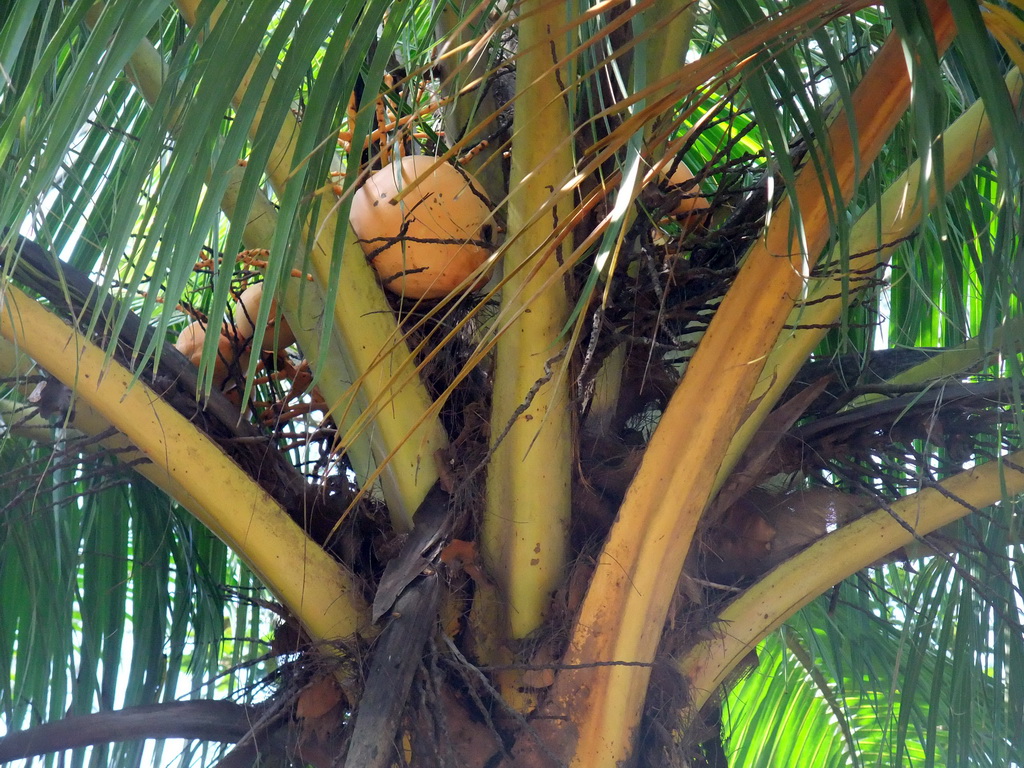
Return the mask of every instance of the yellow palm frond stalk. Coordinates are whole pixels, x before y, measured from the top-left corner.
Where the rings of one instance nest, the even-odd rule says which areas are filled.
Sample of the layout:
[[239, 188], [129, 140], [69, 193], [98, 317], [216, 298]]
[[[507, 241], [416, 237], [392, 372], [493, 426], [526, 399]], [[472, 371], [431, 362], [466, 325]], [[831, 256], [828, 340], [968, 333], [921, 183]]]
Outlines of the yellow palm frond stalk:
[[483, 138], [495, 132], [499, 115], [506, 105], [505, 100], [511, 96], [513, 77], [497, 78], [488, 84], [487, 79], [492, 76], [489, 44], [511, 24], [506, 15], [500, 13], [490, 0], [458, 0], [439, 4], [435, 28], [440, 42], [436, 62], [442, 73], [442, 92], [453, 101], [444, 111], [445, 130], [450, 142], [458, 138], [460, 147], [474, 147], [475, 151], [464, 159], [463, 166], [471, 174], [490, 200], [499, 201], [505, 198], [505, 180], [499, 155], [507, 149], [507, 144], [492, 141], [485, 146], [480, 143]]
[[[599, 768], [615, 766], [628, 757], [645, 699], [650, 671], [670, 605], [700, 517], [714, 489], [718, 470], [762, 369], [784, 323], [803, 292], [809, 272], [829, 236], [829, 208], [841, 209], [908, 105], [910, 85], [900, 41], [893, 37], [884, 45], [852, 98], [853, 114], [839, 116], [825, 138], [829, 165], [835, 170], [834, 185], [824, 190], [811, 162], [799, 175], [791, 196], [783, 201], [764, 237], [753, 246], [664, 413], [613, 525], [582, 607], [565, 661], [568, 665], [609, 664], [559, 672], [547, 714], [568, 719], [557, 727], [574, 734], [577, 743], [565, 746], [575, 765]], [[943, 50], [954, 34], [949, 9], [930, 2], [936, 38]], [[857, 127], [856, 138], [849, 133], [851, 123]], [[793, 231], [802, 233], [794, 243]]]
[[[50, 420], [41, 415], [37, 404], [26, 402], [35, 386], [26, 378], [39, 371], [34, 362], [24, 350], [5, 337], [0, 336], [0, 378], [13, 382], [12, 391], [0, 401], [0, 419], [6, 427], [6, 431], [36, 442], [49, 443], [53, 441], [56, 427]], [[85, 401], [78, 400], [58, 426], [68, 434], [87, 435], [97, 439], [96, 448], [118, 457], [122, 463], [131, 464], [142, 457], [133, 444], [120, 434], [106, 436], [111, 430], [111, 425]], [[147, 462], [133, 466], [137, 469], [153, 470], [155, 465]]]
[[[551, 34], [565, 25], [565, 4], [533, 0], [524, 4], [520, 24], [511, 190], [508, 200], [509, 239], [504, 254], [505, 280], [497, 325], [504, 331], [497, 344], [491, 427], [494, 452], [488, 470], [486, 507], [482, 531], [483, 554], [505, 600], [506, 625], [512, 638], [522, 638], [540, 626], [554, 590], [563, 577], [568, 533], [572, 462], [572, 423], [568, 384], [559, 364], [567, 340], [560, 337], [571, 310], [561, 279], [553, 276], [560, 267], [561, 248], [559, 238], [571, 207], [571, 195], [560, 194], [573, 169], [570, 122], [559, 70], [552, 64], [565, 54], [565, 38]], [[504, 318], [514, 318], [505, 328]]]
[[334, 640], [351, 635], [367, 622], [367, 609], [346, 570], [306, 536], [281, 507], [214, 443], [142, 382], [133, 382], [133, 373], [114, 361], [106, 361], [106, 353], [11, 284], [6, 284], [0, 295], [0, 334], [70, 389], [153, 463], [136, 468], [185, 507], [246, 561], [247, 565], [317, 640]]
[[760, 640], [828, 588], [899, 548], [958, 519], [974, 510], [1024, 493], [1024, 450], [955, 475], [930, 488], [918, 491], [839, 529], [788, 560], [747, 590], [724, 610], [718, 618], [725, 631], [692, 649], [681, 661], [681, 669], [690, 682], [691, 711], [699, 709]]
[[[774, 406], [799, 369], [840, 316], [844, 308], [865, 285], [872, 283], [899, 243], [913, 232], [937, 200], [937, 183], [928, 187], [928, 200], [922, 199], [921, 163], [918, 159], [887, 189], [878, 203], [862, 215], [851, 229], [848, 250], [853, 255], [843, 268], [837, 248], [827, 263], [838, 272], [811, 285], [804, 300], [792, 312], [786, 324], [789, 328], [768, 356], [761, 379], [751, 398], [753, 412], [736, 433], [726, 460], [719, 471], [719, 485], [727, 477], [754, 433]], [[965, 177], [993, 146], [993, 133], [983, 103], [979, 100], [943, 133], [943, 187], [949, 189]], [[1023, 81], [1019, 70], [1014, 69], [1006, 77], [1007, 88], [1016, 104], [1020, 98]], [[922, 371], [939, 370], [942, 360], [922, 364], [915, 372], [907, 371], [900, 381], [910, 381]], [[948, 352], [947, 361], [954, 355]]]
[[[1024, 315], [1010, 318], [994, 329], [988, 339], [978, 336], [969, 339], [962, 344], [950, 348], [904, 371], [888, 380], [888, 384], [897, 385], [918, 384], [924, 382], [960, 375], [967, 370], [979, 365], [995, 354], [1016, 354], [1017, 348], [1016, 340], [1024, 331]], [[858, 407], [885, 398], [880, 394], [866, 394], [852, 401], [848, 408]]]
[[[638, 55], [646, 54], [646, 81], [653, 83], [664, 83], [663, 87], [652, 92], [648, 97], [649, 102], [655, 102], [669, 94], [672, 89], [672, 75], [684, 68], [696, 17], [696, 3], [681, 4], [673, 0], [654, 0], [649, 9], [642, 15], [644, 27], [649, 31], [649, 38], [638, 50]], [[657, 121], [651, 121], [646, 126], [645, 139], [649, 140], [658, 127]], [[662, 152], [652, 151], [652, 157], [662, 157]], [[667, 144], [667, 139], [659, 144]]]

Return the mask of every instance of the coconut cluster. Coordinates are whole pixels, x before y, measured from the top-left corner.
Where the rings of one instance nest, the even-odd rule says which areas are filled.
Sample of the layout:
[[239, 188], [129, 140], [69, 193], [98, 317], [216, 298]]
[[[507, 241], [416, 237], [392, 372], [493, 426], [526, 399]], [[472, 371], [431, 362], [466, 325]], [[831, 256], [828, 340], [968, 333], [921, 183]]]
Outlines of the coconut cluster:
[[[490, 205], [471, 175], [453, 165], [425, 156], [406, 156], [373, 173], [355, 193], [351, 207], [350, 224], [385, 290], [412, 300], [433, 299], [478, 290], [486, 284], [491, 274], [496, 230]], [[240, 295], [230, 322], [222, 323], [214, 372], [214, 386], [228, 390], [231, 372], [246, 369], [263, 291], [263, 283], [250, 286]], [[688, 232], [701, 226], [708, 208], [707, 200], [691, 191], [693, 176], [683, 163], [679, 163], [665, 184], [669, 191], [679, 190], [683, 194], [669, 215]], [[277, 317], [276, 301], [270, 309], [270, 319], [263, 335], [264, 354], [290, 346], [296, 339], [285, 321]], [[185, 327], [175, 346], [197, 366], [209, 327], [197, 321]]]

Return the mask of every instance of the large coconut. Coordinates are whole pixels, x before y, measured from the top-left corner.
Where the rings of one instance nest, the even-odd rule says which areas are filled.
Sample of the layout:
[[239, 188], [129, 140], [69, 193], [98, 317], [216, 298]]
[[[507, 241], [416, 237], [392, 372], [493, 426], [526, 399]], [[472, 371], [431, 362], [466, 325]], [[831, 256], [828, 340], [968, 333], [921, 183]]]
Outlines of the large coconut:
[[[235, 333], [242, 344], [248, 343], [253, 337], [255, 332], [254, 324], [258, 316], [263, 293], [263, 282], [249, 286], [240, 296], [233, 312], [233, 322]], [[277, 299], [272, 301], [268, 319], [262, 342], [264, 351], [269, 351], [272, 345], [282, 349], [294, 343], [295, 337], [285, 319], [277, 316]]]
[[[385, 287], [394, 293], [415, 299], [434, 299], [446, 296], [462, 286], [462, 290], [476, 289], [487, 280], [486, 274], [468, 284], [463, 281], [486, 262], [494, 247], [494, 229], [488, 204], [468, 175], [445, 163], [428, 173], [436, 159], [410, 155], [373, 174], [354, 196], [350, 216], [351, 226]], [[399, 203], [391, 204], [399, 191], [409, 189], [415, 180], [419, 182]]]
[[673, 210], [670, 215], [677, 220], [684, 231], [692, 232], [703, 224], [709, 210], [709, 202], [699, 194], [700, 190], [696, 184], [691, 184], [694, 177], [687, 166], [680, 160], [665, 183], [670, 191], [677, 191], [683, 195]]
[[[176, 341], [175, 346], [194, 366], [198, 367], [201, 359], [207, 331], [208, 329], [199, 321], [194, 321], [184, 328]], [[228, 334], [222, 334], [218, 341], [218, 351], [214, 366], [213, 385], [219, 389], [228, 378], [230, 366], [237, 360], [237, 346]]]

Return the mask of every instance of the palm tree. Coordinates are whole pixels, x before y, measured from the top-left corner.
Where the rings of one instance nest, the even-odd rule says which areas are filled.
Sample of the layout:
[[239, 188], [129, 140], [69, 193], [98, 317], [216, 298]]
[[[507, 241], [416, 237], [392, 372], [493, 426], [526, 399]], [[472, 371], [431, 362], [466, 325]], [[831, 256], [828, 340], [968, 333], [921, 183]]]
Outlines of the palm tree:
[[[74, 764], [127, 765], [163, 759], [141, 740], [179, 738], [182, 763], [228, 765], [703, 765], [1020, 764], [1022, 758], [1019, 497], [1024, 492], [1018, 263], [1022, 25], [1019, 4], [896, 0], [880, 8], [853, 1], [576, 4], [527, 0], [518, 4], [93, 2], [16, 0], [0, 9], [0, 192], [4, 462], [0, 616], [4, 760], [75, 749]], [[445, 291], [416, 292], [417, 278], [436, 289], [440, 266], [413, 261], [420, 245], [477, 256]], [[467, 197], [479, 213], [453, 228], [419, 234], [417, 216], [456, 221]], [[397, 232], [368, 229], [376, 216], [398, 218]], [[391, 205], [365, 196], [391, 183]]]

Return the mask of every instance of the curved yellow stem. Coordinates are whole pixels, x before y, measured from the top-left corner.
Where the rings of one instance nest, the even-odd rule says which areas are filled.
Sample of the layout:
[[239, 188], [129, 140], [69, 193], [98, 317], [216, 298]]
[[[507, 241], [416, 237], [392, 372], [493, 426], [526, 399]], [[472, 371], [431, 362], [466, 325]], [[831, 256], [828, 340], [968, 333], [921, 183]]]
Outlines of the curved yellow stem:
[[215, 444], [142, 382], [133, 382], [133, 373], [116, 362], [107, 362], [105, 352], [9, 283], [0, 292], [0, 334], [69, 388], [153, 463], [138, 468], [141, 473], [170, 494], [237, 553], [269, 589], [299, 618], [314, 639], [333, 640], [350, 636], [368, 623], [367, 608], [346, 570], [304, 534], [281, 507]]
[[[767, 358], [761, 378], [751, 397], [752, 413], [737, 431], [716, 482], [720, 485], [732, 470], [751, 438], [809, 356], [864, 285], [872, 284], [881, 266], [885, 265], [898, 244], [918, 227], [927, 211], [935, 206], [938, 185], [930, 184], [928, 200], [921, 200], [921, 165], [918, 159], [887, 189], [878, 203], [862, 215], [851, 229], [848, 247], [851, 256], [843, 273], [819, 280], [810, 287], [806, 298], [791, 312], [786, 324], [791, 329], [781, 337]], [[944, 168], [944, 188], [949, 189], [964, 178], [992, 147], [994, 138], [983, 103], [979, 100], [943, 133]], [[1014, 69], [1006, 77], [1007, 88], [1015, 102], [1019, 101], [1024, 82], [1018, 69]], [[841, 264], [838, 247], [827, 262], [838, 270]], [[934, 368], [937, 362], [922, 369]]]
[[[796, 187], [775, 213], [766, 236], [753, 246], [663, 415], [600, 556], [565, 659], [572, 666], [623, 661], [636, 665], [607, 665], [562, 671], [553, 689], [549, 715], [566, 717], [577, 738], [572, 765], [590, 768], [610, 768], [628, 758], [646, 694], [649, 674], [664, 624], [699, 519], [715, 487], [716, 476], [765, 361], [785, 321], [803, 291], [805, 279], [829, 236], [829, 209], [843, 206], [908, 105], [910, 85], [900, 41], [894, 37], [883, 46], [853, 97], [853, 115], [835, 120], [826, 139], [836, 183], [824, 191], [811, 163], [798, 177]], [[942, 48], [955, 34], [949, 9], [932, 3], [936, 37]], [[792, 225], [802, 225], [802, 238], [794, 243]], [[850, 123], [857, 125], [857, 137], [850, 136]], [[793, 198], [799, 202], [799, 220], [794, 210]]]
[[788, 560], [742, 594], [720, 614], [716, 636], [692, 649], [680, 662], [681, 671], [690, 680], [691, 711], [696, 712], [758, 643], [797, 611], [835, 584], [897, 549], [915, 541], [915, 535], [923, 536], [979, 508], [1024, 493], [1024, 450], [956, 475], [942, 482], [940, 488], [926, 488], [839, 529]]

